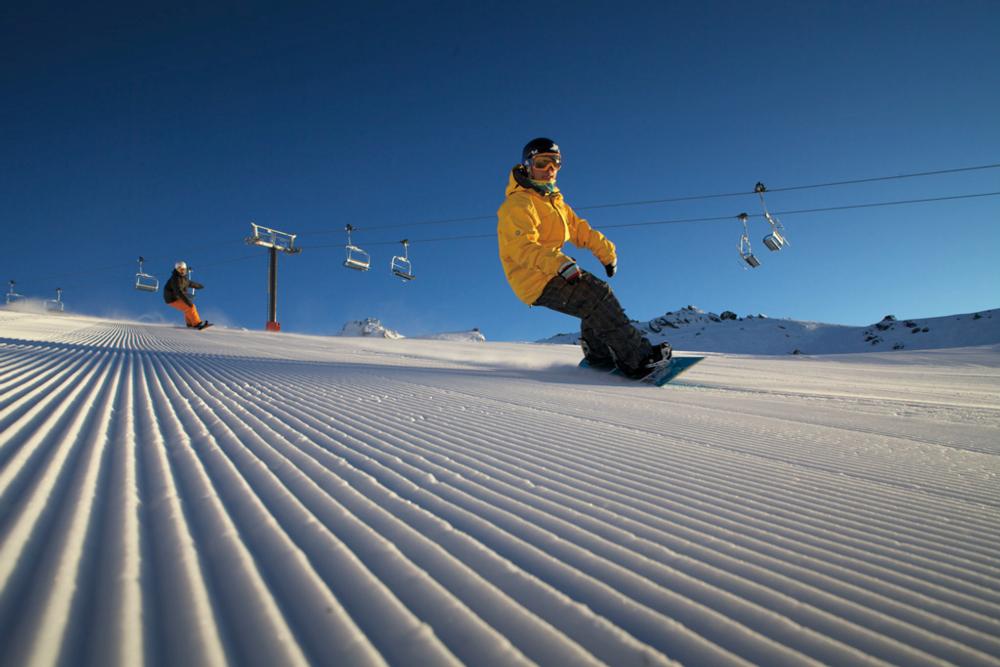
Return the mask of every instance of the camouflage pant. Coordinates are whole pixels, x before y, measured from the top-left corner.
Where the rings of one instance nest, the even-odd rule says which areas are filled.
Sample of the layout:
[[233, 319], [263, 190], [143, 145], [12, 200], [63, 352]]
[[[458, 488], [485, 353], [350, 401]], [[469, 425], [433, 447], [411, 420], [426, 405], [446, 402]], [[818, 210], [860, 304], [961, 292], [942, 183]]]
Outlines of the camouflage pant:
[[533, 305], [546, 307], [581, 319], [581, 337], [587, 359], [594, 363], [615, 363], [624, 370], [638, 368], [652, 353], [652, 345], [631, 323], [609, 285], [584, 270], [580, 279], [571, 284], [558, 275], [549, 282]]

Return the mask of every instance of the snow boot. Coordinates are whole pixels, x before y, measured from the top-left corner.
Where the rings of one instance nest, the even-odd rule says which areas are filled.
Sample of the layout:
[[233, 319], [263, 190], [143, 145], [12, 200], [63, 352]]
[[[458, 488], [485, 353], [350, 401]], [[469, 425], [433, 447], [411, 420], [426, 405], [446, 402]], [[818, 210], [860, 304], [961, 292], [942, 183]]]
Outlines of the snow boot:
[[672, 357], [672, 348], [669, 343], [665, 342], [654, 346], [651, 352], [637, 368], [620, 368], [621, 372], [626, 376], [633, 379], [641, 379], [667, 365]]
[[603, 354], [591, 348], [588, 344], [585, 339], [581, 338], [579, 342], [583, 351], [584, 358], [591, 367], [596, 368], [605, 368], [609, 370], [615, 367], [615, 361], [610, 351], [605, 346]]
[[665, 362], [668, 362], [672, 357], [672, 346], [667, 342], [663, 342], [653, 348], [653, 352], [648, 361], [648, 365], [661, 365]]

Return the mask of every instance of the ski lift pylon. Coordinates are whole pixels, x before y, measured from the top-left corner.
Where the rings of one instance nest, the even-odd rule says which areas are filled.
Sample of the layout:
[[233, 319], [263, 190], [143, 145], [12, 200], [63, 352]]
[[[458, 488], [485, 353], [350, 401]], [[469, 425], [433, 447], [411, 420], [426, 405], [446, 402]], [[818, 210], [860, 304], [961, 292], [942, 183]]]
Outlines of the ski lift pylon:
[[139, 269], [136, 275], [135, 285], [135, 289], [142, 291], [154, 292], [158, 291], [158, 279], [154, 276], [143, 271], [144, 257], [140, 256], [138, 260]]
[[351, 238], [351, 233], [354, 229], [352, 225], [348, 224], [345, 228], [347, 233], [348, 242], [346, 246], [346, 257], [343, 265], [347, 268], [362, 271], [369, 271], [371, 259], [370, 255], [359, 247], [353, 244]]
[[739, 253], [743, 261], [751, 268], [758, 268], [761, 264], [759, 260], [753, 255], [749, 236], [748, 223], [749, 218], [748, 214], [744, 212], [737, 217], [743, 225], [744, 231], [740, 238], [739, 247]]
[[52, 312], [64, 312], [64, 305], [61, 299], [62, 288], [56, 288], [56, 298], [53, 300], [49, 300], [45, 302], [46, 310]]
[[8, 305], [24, 300], [24, 295], [18, 294], [15, 290], [15, 280], [11, 279], [9, 282], [9, 289], [6, 295], [5, 303]]
[[408, 258], [408, 247], [409, 243], [408, 239], [404, 239], [400, 242], [403, 246], [404, 250], [403, 256], [394, 256], [391, 261], [391, 270], [394, 275], [401, 278], [405, 281], [410, 281], [415, 278], [410, 260]]

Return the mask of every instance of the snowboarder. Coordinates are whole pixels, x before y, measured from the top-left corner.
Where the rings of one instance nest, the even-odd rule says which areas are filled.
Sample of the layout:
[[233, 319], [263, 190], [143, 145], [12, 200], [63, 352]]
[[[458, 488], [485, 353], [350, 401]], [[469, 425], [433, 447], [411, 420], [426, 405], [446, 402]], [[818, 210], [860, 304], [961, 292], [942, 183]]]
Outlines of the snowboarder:
[[506, 277], [516, 296], [530, 306], [543, 306], [581, 319], [581, 343], [585, 359], [594, 367], [617, 368], [628, 377], [639, 378], [649, 374], [653, 365], [660, 364], [672, 356], [669, 344], [652, 345], [632, 324], [608, 284], [578, 266], [575, 260], [561, 251], [567, 240], [577, 247], [589, 249], [603, 265], [609, 278], [616, 274], [617, 258], [615, 245], [572, 210], [556, 186], [556, 177], [562, 165], [560, 147], [549, 138], [536, 138], [523, 147], [521, 162], [510, 171], [505, 199], [498, 211], [498, 233], [499, 253]]
[[187, 327], [201, 330], [212, 325], [207, 321], [201, 319], [187, 288], [204, 289], [202, 284], [192, 281], [188, 276], [188, 268], [186, 262], [178, 260], [175, 264], [174, 270], [163, 291], [164, 300], [167, 304], [183, 313]]

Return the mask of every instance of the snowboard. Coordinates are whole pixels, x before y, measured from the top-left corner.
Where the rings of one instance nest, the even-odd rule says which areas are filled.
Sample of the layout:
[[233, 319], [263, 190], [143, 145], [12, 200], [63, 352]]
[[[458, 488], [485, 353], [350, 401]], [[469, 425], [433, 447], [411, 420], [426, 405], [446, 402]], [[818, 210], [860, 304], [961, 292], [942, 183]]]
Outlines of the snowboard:
[[[635, 381], [659, 387], [663, 386], [705, 359], [701, 356], [677, 357], [671, 357], [669, 364], [652, 372], [648, 375]], [[579, 363], [579, 368], [589, 368], [612, 375], [620, 376], [624, 379], [629, 379], [621, 373], [619, 369], [607, 369], [599, 367], [592, 367], [586, 359]]]

